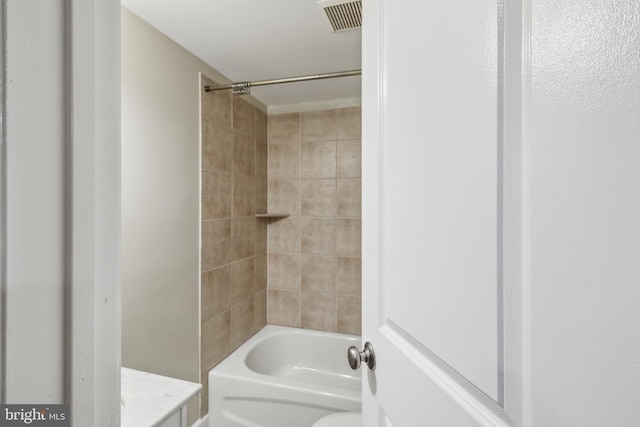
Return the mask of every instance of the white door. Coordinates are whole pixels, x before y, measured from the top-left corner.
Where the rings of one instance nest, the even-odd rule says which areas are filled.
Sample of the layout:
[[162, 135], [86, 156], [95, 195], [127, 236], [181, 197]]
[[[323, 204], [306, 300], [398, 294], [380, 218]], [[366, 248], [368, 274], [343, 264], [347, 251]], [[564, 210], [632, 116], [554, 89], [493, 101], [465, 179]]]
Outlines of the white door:
[[637, 0], [606, 2], [519, 0], [455, 0], [449, 1], [365, 0], [363, 12], [363, 340], [373, 343], [377, 366], [363, 375], [363, 426], [407, 427], [522, 426], [587, 427], [640, 425], [640, 365], [638, 261], [640, 257], [640, 143], [640, 71], [640, 8]]
[[508, 425], [502, 409], [504, 392], [503, 381], [502, 283], [503, 279], [502, 133], [498, 131], [501, 118], [500, 95], [502, 88], [498, 47], [502, 39], [497, 0], [461, 0], [440, 2], [378, 1], [365, 2], [363, 44], [363, 339], [372, 342], [377, 358], [375, 370], [367, 372], [363, 395], [364, 425], [460, 427], [482, 425]]

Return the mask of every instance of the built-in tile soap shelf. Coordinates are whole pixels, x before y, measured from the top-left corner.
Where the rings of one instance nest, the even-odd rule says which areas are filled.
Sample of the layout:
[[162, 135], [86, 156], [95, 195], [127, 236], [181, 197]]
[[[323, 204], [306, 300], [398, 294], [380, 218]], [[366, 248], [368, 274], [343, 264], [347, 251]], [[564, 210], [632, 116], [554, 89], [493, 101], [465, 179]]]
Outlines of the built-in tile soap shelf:
[[290, 214], [278, 213], [261, 213], [254, 216], [257, 218], [263, 218], [276, 219], [280, 219], [285, 218], [290, 216]]

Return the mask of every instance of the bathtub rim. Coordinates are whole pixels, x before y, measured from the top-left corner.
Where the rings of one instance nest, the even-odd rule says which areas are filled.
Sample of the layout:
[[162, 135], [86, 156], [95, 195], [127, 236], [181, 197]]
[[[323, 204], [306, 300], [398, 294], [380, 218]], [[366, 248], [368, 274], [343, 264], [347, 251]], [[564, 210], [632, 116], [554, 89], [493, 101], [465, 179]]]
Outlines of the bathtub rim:
[[[208, 371], [209, 387], [208, 398], [210, 402], [212, 396], [211, 379], [215, 377], [228, 379], [237, 378], [250, 383], [269, 385], [283, 389], [310, 392], [342, 398], [352, 402], [361, 400], [361, 389], [356, 391], [329, 385], [320, 385], [312, 383], [307, 383], [257, 372], [247, 366], [247, 357], [253, 348], [274, 335], [296, 334], [317, 335], [353, 340], [354, 345], [361, 345], [361, 336], [356, 335], [285, 326], [267, 324], [238, 348], [225, 357], [220, 363]], [[346, 354], [345, 350], [345, 364], [347, 364]], [[301, 383], [308, 387], [300, 387]]]

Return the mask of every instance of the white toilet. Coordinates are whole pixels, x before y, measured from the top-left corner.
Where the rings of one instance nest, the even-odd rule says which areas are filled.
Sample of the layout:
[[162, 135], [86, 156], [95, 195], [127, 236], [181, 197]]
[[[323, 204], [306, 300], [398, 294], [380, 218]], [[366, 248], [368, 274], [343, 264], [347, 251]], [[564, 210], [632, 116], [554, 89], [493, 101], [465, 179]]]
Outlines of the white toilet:
[[312, 427], [362, 427], [362, 414], [358, 412], [347, 412], [345, 413], [338, 413], [329, 415], [322, 418], [315, 423], [314, 423]]

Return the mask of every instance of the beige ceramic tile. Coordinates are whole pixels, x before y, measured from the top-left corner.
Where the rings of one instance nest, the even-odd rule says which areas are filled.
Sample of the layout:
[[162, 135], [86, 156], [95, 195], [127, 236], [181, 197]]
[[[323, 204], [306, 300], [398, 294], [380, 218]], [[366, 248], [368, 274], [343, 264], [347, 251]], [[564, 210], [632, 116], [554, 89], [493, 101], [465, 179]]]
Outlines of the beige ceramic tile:
[[332, 256], [302, 255], [301, 282], [301, 287], [303, 291], [307, 291], [321, 293], [336, 293], [336, 257]]
[[254, 258], [252, 257], [231, 264], [232, 303], [233, 305], [237, 304], [253, 295], [254, 291]]
[[300, 312], [300, 291], [290, 291], [269, 289], [267, 295], [267, 320], [269, 324], [279, 325], [283, 326], [300, 327], [301, 323]]
[[341, 295], [361, 296], [361, 258], [337, 257], [337, 293]]
[[254, 298], [252, 296], [234, 305], [231, 310], [231, 335], [232, 345], [234, 350], [247, 340], [251, 335], [252, 330], [254, 323]]
[[214, 80], [203, 74], [201, 76], [201, 82], [202, 86], [208, 85], [212, 86], [217, 84]]
[[232, 127], [232, 109], [233, 95], [228, 91], [218, 91], [213, 93], [213, 114], [214, 122], [222, 126], [227, 126]]
[[361, 335], [362, 316], [361, 315], [361, 298], [352, 296], [338, 296], [337, 305], [337, 332], [357, 335]]
[[[214, 80], [203, 74], [200, 75], [201, 81], [201, 86], [212, 86], [217, 84]], [[203, 104], [208, 101], [203, 98], [201, 101]], [[209, 92], [204, 92], [207, 93], [211, 93]]]
[[299, 290], [301, 285], [301, 264], [300, 255], [296, 254], [290, 254], [268, 253], [268, 267], [267, 271], [268, 279], [268, 285], [269, 289]]
[[268, 136], [268, 121], [267, 114], [255, 107], [255, 131], [256, 139], [262, 142], [266, 143]]
[[361, 177], [361, 140], [344, 140], [337, 142], [337, 176], [340, 178]]
[[201, 370], [205, 372], [209, 371], [212, 367], [216, 365], [228, 355], [231, 351], [231, 310], [227, 310], [221, 314], [203, 323], [201, 329]]
[[361, 139], [361, 107], [350, 107], [348, 108], [339, 109], [336, 111], [337, 133], [337, 139]]
[[348, 179], [337, 179], [337, 199], [338, 203], [337, 212], [337, 216], [344, 217], [361, 217], [361, 178], [350, 178]]
[[256, 212], [266, 212], [268, 203], [268, 153], [267, 144], [263, 143], [256, 143], [256, 168], [255, 172], [256, 178]]
[[299, 217], [289, 217], [279, 220], [270, 222], [268, 226], [268, 253], [300, 253], [300, 221]]
[[226, 218], [231, 217], [232, 185], [231, 173], [204, 170], [202, 173], [202, 220]]
[[267, 319], [267, 293], [266, 289], [254, 295], [254, 309], [252, 333], [256, 333], [266, 325]]
[[233, 132], [230, 127], [224, 127], [215, 125], [210, 122], [205, 122], [203, 126], [202, 147], [202, 168], [212, 170], [227, 172], [232, 172], [233, 150], [234, 141]]
[[324, 294], [308, 292], [303, 291], [301, 298], [301, 324], [302, 328], [326, 331], [335, 332], [337, 328], [337, 302], [335, 294]]
[[202, 371], [200, 378], [200, 384], [202, 384], [201, 390], [199, 394], [200, 400], [200, 416], [201, 418], [208, 414], [208, 371]]
[[254, 255], [255, 243], [255, 217], [237, 217], [232, 220], [232, 260], [235, 261], [252, 256]]
[[255, 135], [254, 131], [255, 119], [254, 115], [256, 108], [240, 97], [234, 95], [233, 100], [233, 129], [236, 131], [253, 136]]
[[[211, 118], [204, 116], [205, 112], [203, 109], [200, 123], [201, 129], [201, 139], [202, 157], [202, 161], [201, 168], [211, 168], [211, 166], [207, 164], [213, 158], [208, 158], [207, 154], [214, 155], [215, 153], [211, 146], [213, 142], [214, 132], [215, 127]], [[209, 150], [206, 148], [209, 147]]]
[[201, 250], [202, 270], [206, 271], [229, 263], [231, 259], [231, 220], [211, 220], [209, 221], [202, 221], [202, 245]]
[[336, 110], [324, 110], [301, 113], [301, 134], [303, 142], [312, 141], [328, 141], [336, 139]]
[[201, 322], [205, 322], [231, 308], [231, 267], [227, 265], [222, 267], [204, 272], [201, 274]]
[[267, 242], [268, 230], [267, 226], [268, 222], [266, 219], [256, 218], [255, 223], [255, 238], [254, 253], [258, 254], [267, 252]]
[[301, 163], [301, 178], [336, 178], [336, 141], [322, 141], [320, 142], [310, 142], [302, 144]]
[[295, 145], [300, 143], [300, 113], [290, 113], [288, 114], [270, 115], [268, 119], [268, 132], [269, 144], [293, 144]]
[[257, 293], [266, 290], [268, 282], [268, 268], [267, 253], [257, 253], [254, 258], [254, 293]]
[[255, 173], [256, 177], [262, 179], [266, 180], [268, 177], [268, 145], [263, 142], [256, 142], [256, 164]]
[[256, 211], [255, 207], [256, 195], [256, 179], [252, 176], [238, 174], [234, 174], [233, 183], [233, 217], [242, 216], [254, 216]]
[[236, 132], [234, 136], [234, 150], [233, 157], [234, 161], [233, 166], [233, 174], [241, 174], [255, 176], [255, 160], [256, 144], [253, 136], [242, 133]]
[[300, 215], [300, 180], [287, 180], [273, 179], [269, 180], [268, 201], [268, 212], [275, 213], [284, 213], [292, 215]]
[[336, 251], [338, 256], [351, 257], [361, 257], [361, 220], [359, 219], [338, 218], [336, 224]]
[[268, 212], [268, 180], [265, 178], [256, 178], [255, 183], [256, 187], [255, 208], [255, 213], [264, 213]]
[[323, 216], [332, 217], [336, 215], [336, 207], [337, 203], [336, 190], [336, 179], [306, 179], [301, 181], [301, 214], [304, 216]]
[[[231, 129], [232, 123], [232, 96], [231, 91], [215, 91], [203, 94], [202, 99], [202, 116], [204, 120], [210, 120], [217, 125], [225, 126]], [[215, 85], [215, 83], [209, 79], [204, 78], [202, 83], [205, 85]]]
[[321, 254], [332, 255], [336, 253], [336, 222], [335, 218], [309, 218], [303, 217], [301, 220], [301, 252], [307, 254]]
[[272, 179], [276, 178], [285, 179], [296, 179], [300, 178], [300, 152], [301, 148], [300, 144], [294, 145], [285, 145], [279, 144], [277, 145], [269, 144], [269, 168], [269, 178]]

